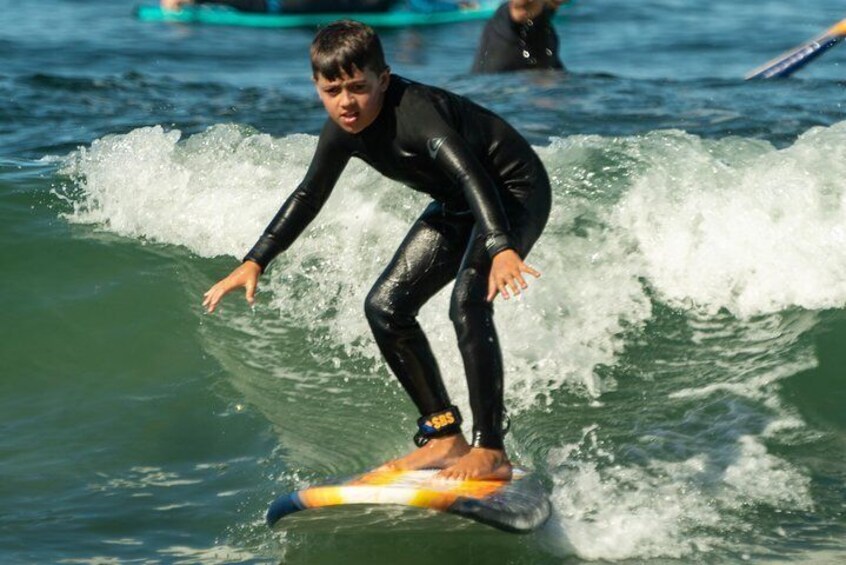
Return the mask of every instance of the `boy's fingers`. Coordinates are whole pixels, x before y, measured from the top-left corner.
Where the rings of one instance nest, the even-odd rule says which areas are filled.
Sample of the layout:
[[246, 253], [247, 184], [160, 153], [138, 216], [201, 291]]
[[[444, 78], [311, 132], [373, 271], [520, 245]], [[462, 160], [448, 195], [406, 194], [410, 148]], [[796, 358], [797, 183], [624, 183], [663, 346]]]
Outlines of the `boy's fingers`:
[[490, 276], [488, 284], [488, 291], [486, 299], [488, 302], [492, 302], [495, 298], [498, 290], [494, 280], [492, 276]]
[[526, 273], [530, 274], [536, 278], [539, 278], [541, 275], [541, 273], [528, 265], [524, 264], [521, 266], [521, 270]]
[[215, 296], [215, 289], [213, 286], [210, 290], [205, 293], [203, 301], [203, 306], [208, 306], [214, 302], [216, 302], [214, 298]]
[[517, 282], [518, 280], [519, 286], [523, 289], [527, 289], [528, 285], [524, 278], [518, 273], [516, 277]]
[[508, 282], [508, 286], [511, 290], [512, 294], [516, 296], [520, 294], [521, 290], [517, 283], [515, 278], [513, 278]]

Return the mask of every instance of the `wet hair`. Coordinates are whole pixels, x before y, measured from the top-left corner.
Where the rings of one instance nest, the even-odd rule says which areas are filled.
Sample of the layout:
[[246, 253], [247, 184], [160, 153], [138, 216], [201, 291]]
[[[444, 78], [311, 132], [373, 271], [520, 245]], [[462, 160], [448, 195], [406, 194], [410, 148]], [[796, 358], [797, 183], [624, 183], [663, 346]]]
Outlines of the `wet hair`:
[[311, 45], [310, 53], [313, 76], [316, 80], [320, 74], [329, 81], [336, 80], [345, 74], [351, 76], [357, 68], [362, 71], [369, 70], [379, 74], [388, 68], [379, 38], [371, 27], [353, 20], [341, 20], [332, 23], [319, 30]]

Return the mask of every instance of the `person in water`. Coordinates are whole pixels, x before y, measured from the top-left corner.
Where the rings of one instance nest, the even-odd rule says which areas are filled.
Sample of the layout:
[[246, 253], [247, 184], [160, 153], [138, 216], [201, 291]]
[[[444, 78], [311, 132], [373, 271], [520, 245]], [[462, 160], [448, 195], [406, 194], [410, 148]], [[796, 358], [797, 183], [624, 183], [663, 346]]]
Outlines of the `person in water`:
[[492, 73], [527, 70], [566, 70], [559, 56], [559, 40], [553, 25], [552, 20], [558, 7], [568, 0], [509, 0], [498, 8], [494, 15], [486, 24], [481, 37], [472, 68], [473, 73]]
[[229, 6], [239, 11], [251, 13], [275, 13], [296, 14], [319, 13], [348, 13], [381, 12], [387, 11], [398, 0], [161, 0], [160, 4], [162, 8], [173, 11], [181, 9], [185, 6], [195, 4], [215, 4]]
[[[527, 141], [503, 119], [463, 97], [392, 74], [385, 60], [380, 40], [370, 27], [354, 21], [338, 21], [320, 30], [312, 42], [311, 57], [314, 84], [328, 116], [320, 134], [315, 153], [303, 180], [282, 206], [239, 267], [204, 293], [203, 305], [211, 314], [226, 293], [244, 286], [248, 303], [253, 304], [259, 278], [270, 262], [292, 244], [322, 208], [351, 156], [359, 158], [387, 177], [433, 198], [414, 224], [366, 298], [365, 313], [381, 353], [421, 414], [415, 439], [418, 449], [385, 465], [394, 469], [441, 468], [443, 478], [509, 478], [513, 469], [504, 449], [503, 361], [493, 321], [493, 300], [499, 295], [505, 300], [527, 288], [526, 275], [541, 275], [523, 261], [541, 233], [550, 212], [551, 188], [544, 166]], [[471, 442], [467, 442], [461, 431], [462, 417], [450, 400], [429, 343], [416, 318], [420, 307], [450, 282], [454, 282], [449, 309], [465, 370], [473, 419]]]

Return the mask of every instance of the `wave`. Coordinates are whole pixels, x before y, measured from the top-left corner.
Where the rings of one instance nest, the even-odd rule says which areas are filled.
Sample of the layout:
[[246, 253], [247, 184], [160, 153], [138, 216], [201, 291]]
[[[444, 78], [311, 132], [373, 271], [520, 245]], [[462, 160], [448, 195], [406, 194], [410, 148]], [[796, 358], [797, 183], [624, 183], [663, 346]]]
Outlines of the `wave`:
[[[509, 440], [509, 450], [550, 477], [556, 516], [540, 537], [550, 553], [594, 559], [677, 557], [720, 551], [733, 555], [751, 543], [786, 550], [789, 540], [778, 516], [817, 512], [826, 504], [815, 497], [814, 472], [789, 455], [796, 445], [816, 445], [823, 436], [782, 394], [784, 383], [819, 366], [809, 335], [819, 327], [823, 309], [840, 308], [846, 299], [843, 189], [846, 122], [810, 130], [782, 149], [757, 139], [734, 137], [711, 140], [672, 129], [625, 137], [570, 136], [536, 149], [549, 170], [554, 190], [554, 209], [547, 230], [528, 261], [544, 273], [520, 301], [498, 305], [497, 320], [505, 352], [508, 403], [519, 423]], [[366, 414], [381, 413], [411, 428], [413, 419], [399, 389], [383, 368], [360, 309], [363, 297], [426, 202], [358, 162], [352, 162], [317, 220], [263, 278], [260, 306], [250, 313], [232, 296], [221, 315], [202, 322], [205, 347], [225, 366], [234, 386], [278, 428], [286, 455], [300, 465], [280, 480], [296, 485], [306, 477], [359, 470], [372, 456], [387, 458], [402, 445], [394, 430], [373, 425]], [[307, 168], [317, 138], [307, 135], [273, 137], [239, 125], [220, 125], [184, 139], [179, 131], [153, 127], [102, 138], [66, 157], [61, 173], [69, 180], [55, 190], [67, 205], [66, 218], [134, 240], [184, 247], [200, 258], [239, 257], [249, 248]], [[456, 402], [467, 411], [462, 368], [447, 315], [447, 294], [442, 292], [420, 314]], [[192, 279], [225, 275], [209, 272], [226, 262], [193, 261]], [[363, 430], [359, 436], [332, 442], [339, 428]], [[747, 545], [733, 542], [731, 532], [746, 532]]]

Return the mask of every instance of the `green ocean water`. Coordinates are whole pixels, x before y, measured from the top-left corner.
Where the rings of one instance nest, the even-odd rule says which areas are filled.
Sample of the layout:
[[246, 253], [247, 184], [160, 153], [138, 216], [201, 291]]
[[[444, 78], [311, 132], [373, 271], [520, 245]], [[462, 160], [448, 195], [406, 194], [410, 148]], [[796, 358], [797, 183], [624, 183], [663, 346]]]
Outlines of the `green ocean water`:
[[[530, 259], [544, 274], [521, 301], [497, 306], [497, 321], [507, 364], [506, 394], [514, 423], [507, 447], [516, 460], [537, 470], [550, 490], [554, 516], [542, 530], [524, 537], [438, 519], [412, 530], [402, 524], [351, 533], [267, 530], [263, 513], [276, 495], [314, 482], [356, 473], [409, 449], [416, 413], [381, 361], [362, 314], [363, 298], [425, 201], [353, 161], [320, 217], [263, 278], [255, 309], [233, 295], [213, 317], [200, 309], [201, 293], [236, 264], [307, 168], [322, 118], [300, 55], [311, 33], [276, 34], [140, 25], [120, 3], [49, 2], [50, 10], [22, 7], [23, 16], [0, 23], [0, 140], [0, 368], [0, 502], [0, 559], [5, 563], [529, 563], [838, 563], [846, 557], [846, 205], [846, 134], [839, 52], [833, 51], [796, 80], [755, 84], [738, 81], [743, 71], [838, 19], [838, 6], [819, 0], [814, 21], [802, 19], [804, 9], [767, 1], [740, 8], [727, 2], [694, 8], [673, 2], [615, 3], [619, 34], [590, 43], [608, 21], [600, 7], [582, 6], [560, 25], [571, 76], [562, 77], [472, 77], [457, 67], [471, 58], [477, 25], [385, 35], [396, 72], [458, 90], [497, 110], [527, 135], [551, 174], [555, 203], [550, 224]], [[451, 391], [465, 412], [469, 412], [445, 294], [438, 296], [420, 313]], [[740, 35], [756, 21], [768, 34]], [[96, 33], [67, 24], [85, 17]], [[215, 48], [216, 67], [203, 64]]]

